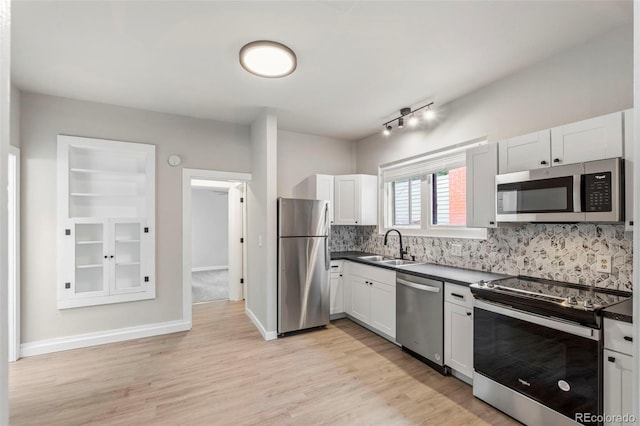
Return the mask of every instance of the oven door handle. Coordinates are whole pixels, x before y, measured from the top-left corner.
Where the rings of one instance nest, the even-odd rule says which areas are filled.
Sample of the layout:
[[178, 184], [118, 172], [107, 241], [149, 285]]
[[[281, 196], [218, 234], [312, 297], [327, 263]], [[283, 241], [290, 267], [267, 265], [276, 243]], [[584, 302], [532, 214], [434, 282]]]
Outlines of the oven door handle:
[[588, 327], [582, 326], [557, 319], [553, 319], [546, 317], [521, 311], [513, 308], [486, 302], [477, 299], [474, 306], [477, 308], [538, 325], [594, 340], [600, 340], [600, 331]]

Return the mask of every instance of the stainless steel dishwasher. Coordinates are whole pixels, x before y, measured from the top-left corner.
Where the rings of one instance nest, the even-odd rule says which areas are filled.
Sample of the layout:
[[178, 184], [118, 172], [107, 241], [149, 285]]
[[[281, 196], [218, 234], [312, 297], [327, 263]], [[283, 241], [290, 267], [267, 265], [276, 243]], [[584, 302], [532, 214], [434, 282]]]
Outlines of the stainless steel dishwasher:
[[444, 365], [443, 321], [444, 317], [444, 282], [397, 272], [396, 277], [396, 339], [403, 349], [443, 374], [447, 374], [448, 370]]

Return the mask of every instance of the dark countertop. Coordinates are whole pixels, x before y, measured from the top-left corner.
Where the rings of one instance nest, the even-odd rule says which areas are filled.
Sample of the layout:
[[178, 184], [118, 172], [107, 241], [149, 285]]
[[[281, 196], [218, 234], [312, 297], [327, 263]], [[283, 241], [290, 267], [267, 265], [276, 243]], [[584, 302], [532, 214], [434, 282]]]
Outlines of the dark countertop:
[[347, 251], [341, 252], [331, 252], [331, 260], [347, 260], [355, 262], [393, 270], [408, 274], [467, 286], [480, 280], [489, 281], [508, 277], [508, 275], [497, 274], [488, 272], [434, 264], [426, 263], [415, 264], [407, 266], [395, 267], [357, 258], [361, 256], [376, 255], [371, 253]]
[[625, 322], [632, 323], [633, 317], [633, 302], [632, 298], [604, 309], [603, 312], [603, 317]]

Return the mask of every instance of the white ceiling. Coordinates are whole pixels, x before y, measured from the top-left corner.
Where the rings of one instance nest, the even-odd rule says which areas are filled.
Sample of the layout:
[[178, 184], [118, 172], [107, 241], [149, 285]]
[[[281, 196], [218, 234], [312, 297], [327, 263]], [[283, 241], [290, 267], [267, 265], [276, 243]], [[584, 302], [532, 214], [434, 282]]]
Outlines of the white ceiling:
[[[632, 1], [620, 1], [254, 1], [13, 1], [12, 65], [14, 82], [21, 90], [238, 123], [250, 123], [264, 106], [276, 109], [281, 129], [356, 140], [380, 130], [383, 122], [398, 115], [402, 106], [417, 106], [433, 100], [436, 107], [531, 64], [622, 25], [628, 25], [632, 19]], [[238, 62], [238, 50], [246, 43], [260, 38], [284, 42], [298, 54], [298, 70], [284, 79], [262, 79], [243, 71]]]

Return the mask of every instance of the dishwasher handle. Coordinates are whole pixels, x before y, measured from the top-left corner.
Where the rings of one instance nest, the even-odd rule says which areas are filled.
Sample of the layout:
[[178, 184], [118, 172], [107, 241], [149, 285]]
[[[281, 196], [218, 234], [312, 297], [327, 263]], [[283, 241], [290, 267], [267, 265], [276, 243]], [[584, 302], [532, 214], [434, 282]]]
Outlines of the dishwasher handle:
[[440, 292], [440, 288], [427, 285], [424, 285], [408, 281], [403, 279], [397, 278], [396, 281], [399, 284], [419, 290], [431, 292], [435, 293], [439, 293]]

